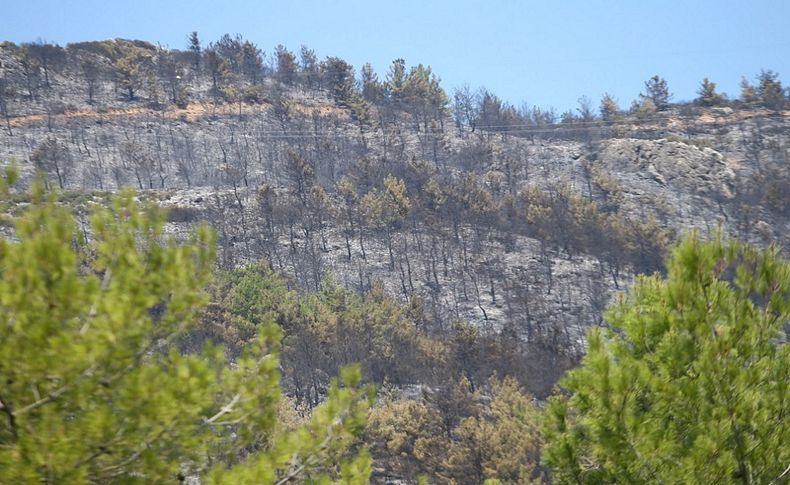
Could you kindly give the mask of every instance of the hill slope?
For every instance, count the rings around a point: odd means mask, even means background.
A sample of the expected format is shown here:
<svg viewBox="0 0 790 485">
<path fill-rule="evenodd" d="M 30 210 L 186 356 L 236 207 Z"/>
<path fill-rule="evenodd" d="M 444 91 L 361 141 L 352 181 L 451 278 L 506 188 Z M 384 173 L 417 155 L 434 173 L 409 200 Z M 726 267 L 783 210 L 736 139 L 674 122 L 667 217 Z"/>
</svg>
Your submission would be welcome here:
<svg viewBox="0 0 790 485">
<path fill-rule="evenodd" d="M 225 38 L 198 57 L 136 41 L 115 40 L 67 46 L 45 75 L 41 60 L 17 45 L 4 44 L 0 53 L 3 69 L 2 93 L 6 128 L 1 134 L 0 160 L 16 159 L 28 180 L 37 169 L 46 172 L 50 185 L 90 194 L 133 187 L 172 210 L 169 229 L 178 234 L 199 221 L 209 221 L 220 234 L 221 265 L 231 268 L 264 258 L 305 292 L 321 289 L 329 272 L 343 285 L 365 294 L 380 282 L 390 295 L 426 309 L 423 331 L 438 338 L 453 339 L 455 322 L 472 322 L 482 334 L 512 341 L 521 357 L 512 371 L 536 394 L 545 395 L 560 374 L 582 353 L 585 328 L 602 324 L 602 311 L 613 295 L 627 286 L 635 274 L 660 271 L 668 247 L 685 231 L 722 232 L 760 244 L 790 242 L 790 113 L 743 105 L 707 108 L 679 104 L 658 112 L 610 113 L 609 119 L 565 117 L 561 123 L 548 111 L 517 112 L 486 92 L 470 100 L 456 95 L 452 104 L 430 68 L 396 63 L 385 82 L 365 67 L 357 83 L 351 66 L 336 57 L 319 62 L 307 54 L 299 61 L 287 51 L 267 67 L 259 57 L 245 62 L 240 45 Z"/>
</svg>

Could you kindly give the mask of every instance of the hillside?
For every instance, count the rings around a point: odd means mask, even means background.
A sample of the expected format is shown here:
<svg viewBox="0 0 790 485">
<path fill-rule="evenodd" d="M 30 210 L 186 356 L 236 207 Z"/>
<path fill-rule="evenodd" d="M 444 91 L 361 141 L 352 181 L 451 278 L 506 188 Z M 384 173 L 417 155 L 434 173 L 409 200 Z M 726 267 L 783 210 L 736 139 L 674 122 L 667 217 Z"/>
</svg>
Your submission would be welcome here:
<svg viewBox="0 0 790 485">
<path fill-rule="evenodd" d="M 365 437 L 376 461 L 374 480 L 414 480 L 419 471 L 451 483 L 464 482 L 468 469 L 455 454 L 472 418 L 481 426 L 497 405 L 531 406 L 555 392 L 558 379 L 585 355 L 589 328 L 610 326 L 603 313 L 617 295 L 625 293 L 640 275 L 665 274 L 668 252 L 684 235 L 696 231 L 704 240 L 718 233 L 762 247 L 777 245 L 786 258 L 790 249 L 790 106 L 777 75 L 766 70 L 734 100 L 725 99 L 706 79 L 696 100 L 672 104 L 658 75 L 645 83 L 645 92 L 627 111 L 606 95 L 597 111 L 585 97 L 574 113 L 534 107 L 515 108 L 485 89 L 447 91 L 430 67 L 396 60 L 381 80 L 368 64 L 357 69 L 338 57 L 319 60 L 308 47 L 297 55 L 279 45 L 269 59 L 251 42 L 229 35 L 203 47 L 195 35 L 187 51 L 169 50 L 145 41 L 119 39 L 61 45 L 0 43 L 0 164 L 17 166 L 23 177 L 6 210 L 15 214 L 30 203 L 24 191 L 38 177 L 77 213 L 81 232 L 91 241 L 89 214 L 125 188 L 135 189 L 137 198 L 169 209 L 165 231 L 185 241 L 199 224 L 206 222 L 218 233 L 218 269 L 207 289 L 211 301 L 197 328 L 177 343 L 186 355 L 214 340 L 235 360 L 265 322 L 274 321 L 282 328 L 283 389 L 299 413 L 306 414 L 328 396 L 331 380 L 347 363 L 360 362 L 363 380 L 384 390 Z M 387 429 L 405 427 L 412 414 L 420 424 L 406 434 L 435 448 L 435 455 L 392 451 Z M 514 452 L 530 457 L 532 478 L 547 478 L 537 463 L 537 444 L 531 439 Z M 531 420 L 516 435 L 532 434 Z M 2 224 L 4 235 L 15 237 L 9 224 Z"/>
<path fill-rule="evenodd" d="M 390 294 L 405 301 L 418 300 L 430 310 L 431 332 L 446 333 L 455 321 L 469 321 L 489 334 L 509 333 L 521 344 L 573 359 L 582 352 L 585 328 L 601 323 L 604 305 L 638 273 L 661 271 L 666 249 L 679 235 L 695 229 L 707 234 L 720 228 L 727 234 L 760 244 L 787 244 L 790 233 L 789 112 L 738 103 L 722 106 L 669 105 L 664 111 L 609 112 L 606 120 L 582 111 L 557 119 L 549 109 L 520 113 L 489 93 L 456 92 L 452 104 L 430 68 L 396 61 L 384 82 L 366 66 L 357 82 L 351 66 L 334 57 L 320 63 L 303 50 L 301 63 L 289 51 L 281 51 L 269 67 L 259 58 L 246 60 L 250 47 L 238 38 L 225 37 L 195 60 L 189 52 L 165 51 L 145 42 L 120 40 L 78 44 L 44 54 L 7 44 L 2 49 L 5 113 L 7 117 L 0 158 L 17 160 L 27 178 L 43 169 L 51 185 L 70 191 L 112 191 L 130 185 L 172 210 L 170 230 L 180 232 L 205 219 L 220 232 L 221 266 L 231 268 L 264 258 L 306 291 L 318 291 L 327 272 L 346 286 L 364 294 L 379 280 Z M 546 393 L 556 374 L 530 385 L 535 392 Z"/>
</svg>

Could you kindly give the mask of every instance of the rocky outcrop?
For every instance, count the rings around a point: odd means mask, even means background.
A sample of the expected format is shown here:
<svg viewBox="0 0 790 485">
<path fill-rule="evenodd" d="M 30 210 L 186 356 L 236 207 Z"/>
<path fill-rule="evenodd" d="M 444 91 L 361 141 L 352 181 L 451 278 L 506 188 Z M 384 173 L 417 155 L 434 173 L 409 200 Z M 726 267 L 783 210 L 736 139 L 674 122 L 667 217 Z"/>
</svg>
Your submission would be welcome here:
<svg viewBox="0 0 790 485">
<path fill-rule="evenodd" d="M 642 140 L 625 138 L 607 140 L 602 151 L 601 158 L 615 170 L 640 171 L 647 177 L 662 185 L 690 193 L 722 200 L 731 200 L 734 195 L 735 173 L 732 162 L 727 160 L 722 154 L 709 147 L 701 147 L 696 144 L 665 139 L 653 140 Z"/>
</svg>

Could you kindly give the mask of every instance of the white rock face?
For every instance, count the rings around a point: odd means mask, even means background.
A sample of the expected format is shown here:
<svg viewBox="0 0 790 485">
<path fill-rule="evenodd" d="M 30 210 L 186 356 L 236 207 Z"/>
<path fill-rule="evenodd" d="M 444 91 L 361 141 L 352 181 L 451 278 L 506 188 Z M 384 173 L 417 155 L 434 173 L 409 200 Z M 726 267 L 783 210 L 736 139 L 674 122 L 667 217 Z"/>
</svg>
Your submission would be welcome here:
<svg viewBox="0 0 790 485">
<path fill-rule="evenodd" d="M 664 139 L 654 140 L 614 139 L 606 142 L 601 157 L 613 169 L 632 171 L 642 170 L 660 185 L 670 186 L 674 189 L 715 198 L 732 199 L 735 180 L 735 173 L 722 154 L 708 147 L 701 148 L 693 144 Z"/>
</svg>

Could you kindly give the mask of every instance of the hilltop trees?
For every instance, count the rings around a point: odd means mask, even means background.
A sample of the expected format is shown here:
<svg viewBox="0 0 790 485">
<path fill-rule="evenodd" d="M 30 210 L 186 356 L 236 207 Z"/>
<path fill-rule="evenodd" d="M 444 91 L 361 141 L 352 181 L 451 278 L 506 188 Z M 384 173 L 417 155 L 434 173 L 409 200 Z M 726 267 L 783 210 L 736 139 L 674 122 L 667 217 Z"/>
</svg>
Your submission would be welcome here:
<svg viewBox="0 0 790 485">
<path fill-rule="evenodd" d="M 58 71 L 63 68 L 66 62 L 66 52 L 61 46 L 41 41 L 28 44 L 23 44 L 22 48 L 27 51 L 28 55 L 36 59 L 36 63 L 43 72 L 45 85 L 49 89 L 51 86 L 50 74 L 54 71 Z"/>
<path fill-rule="evenodd" d="M 769 70 L 762 70 L 758 76 L 758 83 L 756 89 L 756 93 L 764 107 L 776 111 L 783 110 L 786 101 L 783 88 L 776 72 Z"/>
<path fill-rule="evenodd" d="M 263 53 L 256 45 L 248 40 L 245 40 L 242 45 L 241 54 L 241 66 L 242 72 L 249 82 L 253 84 L 257 84 L 263 72 Z"/>
<path fill-rule="evenodd" d="M 298 67 L 295 55 L 282 45 L 278 45 L 275 49 L 275 54 L 277 69 L 277 76 L 284 84 L 292 84 L 296 81 Z"/>
<path fill-rule="evenodd" d="M 192 61 L 194 68 L 196 72 L 200 69 L 201 51 L 201 44 L 198 36 L 198 32 L 194 31 L 189 34 L 188 39 L 188 43 L 187 48 L 190 53 L 192 57 Z"/>
<path fill-rule="evenodd" d="M 152 65 L 153 55 L 153 51 L 135 45 L 125 44 L 118 44 L 119 54 L 113 63 L 113 67 L 118 79 L 119 87 L 127 92 L 128 100 L 134 100 L 136 91 L 143 86 L 144 81 L 146 81 L 148 72 Z"/>
<path fill-rule="evenodd" d="M 0 376 L 0 481 L 7 483 L 46 483 L 175 482 L 200 473 L 207 483 L 269 483 L 281 481 L 317 481 L 342 477 L 346 483 L 364 483 L 371 470 L 367 452 L 347 452 L 363 424 L 369 402 L 365 391 L 355 386 L 360 376 L 355 370 L 343 371 L 343 385 L 332 385 L 327 400 L 304 425 L 280 423 L 279 400 L 278 330 L 267 320 L 258 327 L 257 336 L 230 368 L 221 352 L 209 346 L 202 354 L 179 354 L 174 345 L 194 322 L 203 299 L 202 289 L 212 268 L 214 235 L 202 227 L 181 245 L 162 234 L 163 214 L 152 209 L 139 209 L 128 192 L 115 200 L 111 210 L 100 209 L 93 215 L 90 236 L 85 237 L 68 211 L 37 187 L 30 196 L 32 203 L 15 225 L 18 242 L 3 239 L 0 243 Z M 7 199 L 10 177 L 6 177 L 0 188 Z"/>
<path fill-rule="evenodd" d="M 619 116 L 621 112 L 618 104 L 616 99 L 612 95 L 605 93 L 602 97 L 599 110 L 601 115 L 601 118 L 605 121 L 615 121 Z"/>
<path fill-rule="evenodd" d="M 506 131 L 508 125 L 518 123 L 512 109 L 496 95 L 486 89 L 480 89 L 478 94 L 479 104 L 478 115 L 476 125 L 488 130 L 495 131 Z"/>
<path fill-rule="evenodd" d="M 158 225 L 113 229 L 129 239 L 123 244 L 92 228 L 80 208 L 80 230 L 59 231 L 60 245 L 43 245 L 22 255 L 25 264 L 11 264 L 0 251 L 0 272 L 25 288 L 38 317 L 56 319 L 54 330 L 29 324 L 14 334 L 0 323 L 2 355 L 7 341 L 29 353 L 27 329 L 45 346 L 38 361 L 25 354 L 10 383 L 4 381 L 11 357 L 0 370 L 0 431 L 0 481 L 50 470 L 55 478 L 148 481 L 175 480 L 179 471 L 221 481 L 221 469 L 270 450 L 282 450 L 226 479 L 242 480 L 280 467 L 279 479 L 311 480 L 311 464 L 336 477 L 339 471 L 325 462 L 322 428 L 313 427 L 297 438 L 284 438 L 271 415 L 289 428 L 335 393 L 330 381 L 348 362 L 359 362 L 362 381 L 397 387 L 374 412 L 366 432 L 374 458 L 411 480 L 423 472 L 440 480 L 463 482 L 497 478 L 515 482 L 538 478 L 536 408 L 513 378 L 541 398 L 582 353 L 581 327 L 610 325 L 600 315 L 610 297 L 641 272 L 665 271 L 663 256 L 677 229 L 721 217 L 728 230 L 742 230 L 732 218 L 742 206 L 753 210 L 751 224 L 778 237 L 788 212 L 787 139 L 781 119 L 765 110 L 734 114 L 679 104 L 656 117 L 656 102 L 646 95 L 637 111 L 646 121 L 621 111 L 612 95 L 601 99 L 601 117 L 587 98 L 558 125 L 556 113 L 524 105 L 515 107 L 488 90 L 457 89 L 452 112 L 460 129 L 445 128 L 447 98 L 430 67 L 397 60 L 384 80 L 367 64 L 358 72 L 340 58 L 318 59 L 307 47 L 298 56 L 279 46 L 266 58 L 252 42 L 228 35 L 208 49 L 185 53 L 119 39 L 69 48 L 70 69 L 51 72 L 52 90 L 46 90 L 40 58 L 28 55 L 34 99 L 29 99 L 19 51 L 2 47 L 3 78 L 14 84 L 0 91 L 21 136 L 5 138 L 9 150 L 23 155 L 47 176 L 51 187 L 108 189 L 131 183 L 146 191 L 140 195 L 174 207 L 167 228 L 187 238 L 188 227 L 205 218 L 216 223 L 225 256 L 210 286 L 211 304 L 198 325 L 171 333 L 166 325 L 177 316 L 187 325 L 196 317 L 173 313 L 187 290 L 199 295 L 205 276 L 176 268 L 195 282 L 179 286 L 157 273 L 169 246 Z M 684 417 L 653 414 L 663 384 L 677 392 L 680 412 L 692 408 L 670 378 L 657 383 L 646 378 L 623 392 L 594 385 L 597 374 L 581 373 L 567 402 L 566 434 L 554 420 L 552 443 L 571 441 L 579 460 L 555 455 L 559 479 L 576 465 L 584 477 L 617 464 L 601 481 L 638 481 L 640 456 L 624 445 L 639 429 L 606 450 L 612 430 L 587 421 L 604 413 L 582 398 L 605 396 L 625 402 L 626 426 L 633 415 L 681 435 L 672 425 Z M 130 342 L 140 330 L 154 350 L 143 352 L 125 377 L 98 382 L 107 366 L 129 363 Z M 73 249 L 76 271 L 52 265 L 23 277 L 35 256 L 52 257 Z M 38 413 L 15 412 L 76 380 L 95 361 L 98 367 Z M 143 51 L 133 87 L 129 95 L 120 61 L 131 48 Z M 45 309 L 46 287 L 69 271 L 76 275 L 62 299 Z M 635 363 L 628 352 L 645 333 L 622 330 L 624 353 L 609 361 L 610 368 Z M 772 73 L 752 88 L 756 107 L 780 85 Z M 63 198 L 83 209 L 110 198 L 74 190 Z M 113 257 L 133 270 L 112 269 L 106 293 L 100 288 L 107 272 L 95 259 Z M 14 324 L 26 308 L 18 301 L 13 309 L 0 291 L 0 314 Z M 340 419 L 342 442 L 329 461 L 339 462 L 356 428 Z M 287 401 L 275 412 L 277 351 Z M 651 457 L 676 446 L 657 432 L 659 446 L 634 449 Z M 699 104 L 718 104 L 715 83 L 704 81 Z M 675 296 L 661 293 L 644 318 L 659 315 Z M 727 157 L 747 138 L 747 161 L 732 165 Z M 24 438 L 29 430 L 62 430 L 65 438 Z M 138 216 L 127 203 L 111 216 L 120 221 Z M 79 61 L 89 92 L 75 92 Z M 13 213 L 20 213 L 31 198 L 16 193 Z M 364 410 L 366 401 L 355 387 L 345 394 Z M 123 298 L 145 300 L 144 310 L 129 316 L 133 309 Z M 197 356 L 208 341 L 226 348 L 226 357 L 211 349 Z M 36 365 L 38 383 L 17 382 Z M 693 333 L 673 326 L 666 340 Z M 77 307 L 71 320 L 61 320 L 67 304 Z M 190 99 L 200 103 L 188 111 L 174 110 Z M 27 225 L 46 230 L 52 221 L 41 219 Z M 684 461 L 689 446 L 666 460 Z M 285 451 L 300 455 L 280 468 Z M 319 446 L 294 452 L 296 441 Z M 689 441 L 708 438 L 696 428 Z M 758 292 L 740 295 L 759 304 Z M 53 114 L 45 127 L 41 108 Z M 10 464 L 20 456 L 33 466 Z M 613 335 L 604 349 L 619 348 Z M 761 361 L 740 362 L 746 371 Z M 754 177 L 737 187 L 742 173 Z M 123 476 L 103 475 L 106 466 Z"/>
<path fill-rule="evenodd" d="M 352 99 L 354 92 L 354 69 L 349 63 L 337 57 L 329 57 L 320 64 L 320 70 L 324 84 L 329 89 L 335 100 L 345 103 Z"/>
<path fill-rule="evenodd" d="M 741 90 L 739 99 L 744 106 L 749 107 L 761 106 L 775 111 L 779 111 L 783 109 L 787 102 L 784 89 L 777 73 L 771 70 L 762 70 L 758 76 L 756 85 L 751 84 L 747 78 L 743 77 L 740 84 Z"/>
<path fill-rule="evenodd" d="M 186 106 L 187 92 L 184 80 L 184 70 L 182 64 L 178 62 L 174 54 L 171 52 L 162 51 L 157 57 L 157 73 L 162 81 L 168 95 L 169 101 L 175 105 L 183 108 Z"/>
<path fill-rule="evenodd" d="M 172 58 L 171 53 L 144 41 L 120 39 L 101 41 L 82 42 L 67 45 L 67 51 L 70 59 L 74 59 L 78 64 L 73 69 L 81 74 L 87 86 L 89 104 L 93 104 L 97 89 L 102 76 L 105 72 L 113 80 L 116 92 L 122 89 L 128 102 L 138 100 L 139 90 L 145 87 L 149 100 L 156 101 L 158 91 L 157 74 L 164 77 L 164 83 L 170 82 L 168 71 L 160 68 L 164 64 L 159 58 Z M 159 73 L 155 68 L 159 62 Z"/>
<path fill-rule="evenodd" d="M 211 87 L 210 92 L 216 101 L 222 99 L 230 103 L 238 102 L 240 107 L 245 100 L 249 102 L 258 102 L 260 98 L 259 92 L 256 88 L 264 72 L 263 59 L 263 53 L 255 44 L 238 35 L 232 36 L 226 33 L 218 41 L 210 43 L 203 51 L 201 59 L 204 71 L 211 77 Z"/>
<path fill-rule="evenodd" d="M 396 102 L 399 99 L 407 77 L 405 59 L 399 58 L 392 61 L 386 77 L 387 95 Z"/>
<path fill-rule="evenodd" d="M 790 423 L 786 417 L 790 409 L 787 398 L 790 369 L 790 347 L 786 342 L 786 325 L 790 316 L 790 264 L 780 259 L 775 248 L 762 252 L 738 243 L 718 240 L 706 243 L 692 235 L 677 248 L 668 263 L 668 277 L 641 277 L 627 296 L 607 312 L 612 329 L 593 328 L 589 334 L 589 350 L 580 368 L 572 371 L 562 383 L 572 395 L 552 398 L 547 410 L 544 461 L 551 466 L 559 483 L 776 483 L 790 461 Z"/>
<path fill-rule="evenodd" d="M 314 51 L 306 46 L 302 45 L 299 54 L 299 64 L 303 77 L 302 82 L 309 88 L 314 88 L 319 80 L 319 64 L 317 60 L 317 57 Z"/>
<path fill-rule="evenodd" d="M 18 60 L 22 76 L 24 80 L 28 98 L 32 99 L 37 95 L 40 83 L 40 75 L 41 69 L 40 62 L 37 56 L 35 56 L 32 49 L 28 46 L 23 45 L 18 51 L 19 55 Z"/>
<path fill-rule="evenodd" d="M 228 62 L 222 57 L 214 47 L 210 45 L 204 52 L 204 68 L 210 75 L 212 84 L 211 91 L 214 96 L 218 97 L 231 74 Z"/>
<path fill-rule="evenodd" d="M 645 82 L 645 93 L 639 95 L 643 100 L 648 99 L 653 103 L 658 111 L 663 111 L 668 108 L 672 96 L 669 91 L 667 81 L 657 75 L 655 75 Z"/>
<path fill-rule="evenodd" d="M 371 64 L 367 63 L 362 66 L 360 73 L 361 75 L 361 94 L 366 100 L 372 103 L 380 103 L 383 101 L 385 93 L 385 87 L 384 83 L 380 82 Z"/>
<path fill-rule="evenodd" d="M 411 115 L 414 121 L 417 130 L 428 131 L 430 122 L 435 121 L 442 125 L 448 98 L 440 84 L 440 80 L 432 71 L 431 67 L 419 64 L 407 70 L 405 60 L 399 58 L 392 62 L 383 84 L 374 78 L 371 68 L 367 73 L 363 72 L 363 77 L 368 79 L 367 83 L 363 83 L 363 87 L 373 100 L 377 99 L 389 109 L 389 114 L 392 119 L 396 112 L 401 110 Z"/>
<path fill-rule="evenodd" d="M 442 120 L 448 99 L 440 84 L 440 79 L 432 72 L 431 68 L 420 64 L 412 68 L 400 89 L 399 94 L 407 109 L 415 119 L 417 126 L 422 122 L 426 132 L 428 129 L 429 120 Z"/>
<path fill-rule="evenodd" d="M 453 116 L 457 126 L 460 128 L 465 126 L 470 128 L 474 131 L 479 112 L 479 108 L 477 100 L 477 94 L 472 91 L 468 85 L 463 86 L 455 89 L 453 95 Z"/>
<path fill-rule="evenodd" d="M 699 105 L 707 107 L 716 106 L 722 104 L 725 99 L 722 95 L 716 92 L 716 83 L 712 82 L 708 78 L 704 78 L 697 92 L 699 96 L 696 101 Z"/>
<path fill-rule="evenodd" d="M 754 86 L 750 83 L 746 77 L 742 77 L 740 84 L 740 94 L 739 99 L 741 103 L 747 107 L 753 107 L 757 105 L 759 101 L 759 97 Z"/>
<path fill-rule="evenodd" d="M 224 34 L 220 39 L 213 43 L 209 44 L 209 48 L 215 50 L 218 56 L 228 64 L 228 69 L 234 74 L 242 74 L 243 47 L 244 41 L 241 35 L 237 34 L 236 35 Z"/>
<path fill-rule="evenodd" d="M 270 99 L 266 91 L 270 86 L 262 82 L 267 76 L 279 82 L 273 89 L 298 85 L 311 89 L 328 90 L 337 102 L 349 109 L 362 130 L 372 126 L 375 114 L 383 124 L 397 122 L 401 113 L 411 116 L 419 130 L 434 138 L 443 133 L 447 108 L 452 100 L 453 117 L 459 127 L 489 126 L 491 131 L 504 132 L 526 127 L 556 124 L 559 118 L 553 109 L 541 109 L 535 106 L 513 105 L 484 88 L 472 90 L 465 86 L 455 91 L 451 100 L 430 65 L 407 66 L 405 59 L 394 59 L 384 79 L 378 78 L 370 65 L 358 66 L 361 80 L 354 79 L 355 67 L 333 55 L 319 62 L 315 52 L 304 45 L 296 53 L 281 45 L 274 46 L 269 57 L 254 43 L 238 34 L 225 34 L 214 42 L 204 43 L 194 30 L 186 35 L 183 50 L 170 50 L 145 41 L 120 38 L 67 44 L 65 48 L 55 44 L 41 41 L 19 44 L 4 42 L 1 47 L 10 61 L 3 66 L 5 82 L 12 90 L 3 102 L 7 113 L 8 98 L 21 97 L 33 102 L 40 101 L 41 89 L 64 86 L 58 80 L 76 73 L 82 73 L 87 86 L 88 104 L 95 104 L 102 79 L 113 82 L 116 95 L 120 89 L 128 101 L 143 101 L 160 108 L 165 106 L 162 88 L 168 92 L 169 103 L 184 108 L 190 100 L 200 100 L 202 94 L 212 96 L 215 102 L 260 104 Z M 740 106 L 782 110 L 787 102 L 787 93 L 775 71 L 762 70 L 753 85 L 744 79 Z M 644 82 L 644 91 L 633 104 L 631 111 L 642 119 L 672 107 L 672 95 L 664 78 L 656 75 Z M 706 79 L 701 86 L 696 101 L 699 106 L 712 106 L 726 103 L 727 99 L 715 91 L 715 84 Z M 597 117 L 589 100 L 581 102 L 578 111 L 566 110 L 562 116 L 565 126 Z M 614 97 L 604 95 L 601 114 L 605 121 L 613 121 Z M 207 91 L 201 81 L 201 74 L 209 74 L 212 88 Z M 557 132 L 569 137 L 578 128 L 566 126 Z"/>
</svg>

